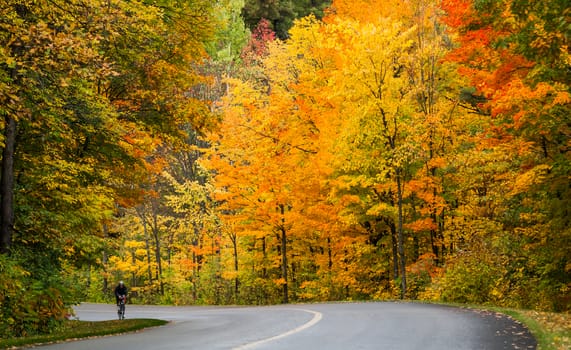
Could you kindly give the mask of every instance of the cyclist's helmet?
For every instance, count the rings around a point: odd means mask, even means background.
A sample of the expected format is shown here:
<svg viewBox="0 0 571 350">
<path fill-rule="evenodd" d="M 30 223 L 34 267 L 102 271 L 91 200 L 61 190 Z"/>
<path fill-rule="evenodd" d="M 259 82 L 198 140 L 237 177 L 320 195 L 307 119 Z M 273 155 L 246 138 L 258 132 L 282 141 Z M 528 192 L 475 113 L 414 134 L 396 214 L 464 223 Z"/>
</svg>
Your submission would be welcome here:
<svg viewBox="0 0 571 350">
<path fill-rule="evenodd" d="M 125 283 L 122 281 L 120 281 L 119 284 L 122 285 Z"/>
</svg>

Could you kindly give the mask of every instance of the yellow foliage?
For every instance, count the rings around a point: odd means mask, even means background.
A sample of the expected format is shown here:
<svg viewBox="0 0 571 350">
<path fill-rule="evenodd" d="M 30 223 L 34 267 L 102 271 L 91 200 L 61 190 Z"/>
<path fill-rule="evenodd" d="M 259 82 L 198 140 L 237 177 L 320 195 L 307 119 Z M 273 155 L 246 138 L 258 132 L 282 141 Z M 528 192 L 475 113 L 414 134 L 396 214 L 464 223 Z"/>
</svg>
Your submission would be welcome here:
<svg viewBox="0 0 571 350">
<path fill-rule="evenodd" d="M 273 283 L 279 286 L 281 286 L 285 284 L 286 284 L 286 280 L 283 278 L 277 278 L 279 279 L 275 279 L 274 278 Z"/>
<path fill-rule="evenodd" d="M 130 249 L 136 249 L 143 248 L 145 245 L 145 243 L 141 241 L 131 240 L 125 240 L 123 244 L 125 248 Z"/>
<path fill-rule="evenodd" d="M 517 176 L 510 195 L 514 196 L 527 191 L 531 189 L 532 187 L 543 183 L 548 173 L 551 169 L 551 166 L 545 164 L 541 164 Z"/>
<path fill-rule="evenodd" d="M 140 248 L 135 251 L 135 255 L 138 257 L 142 257 L 147 255 L 147 250 L 145 249 Z"/>
</svg>

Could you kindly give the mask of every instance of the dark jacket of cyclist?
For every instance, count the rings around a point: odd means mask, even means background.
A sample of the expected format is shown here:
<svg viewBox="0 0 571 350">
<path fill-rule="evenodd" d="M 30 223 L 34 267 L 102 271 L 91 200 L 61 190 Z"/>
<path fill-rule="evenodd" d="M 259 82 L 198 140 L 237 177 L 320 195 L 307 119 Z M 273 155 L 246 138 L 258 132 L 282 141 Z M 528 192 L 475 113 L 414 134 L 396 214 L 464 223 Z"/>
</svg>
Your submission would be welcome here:
<svg viewBox="0 0 571 350">
<path fill-rule="evenodd" d="M 116 287 L 114 292 L 116 299 L 116 304 L 119 304 L 119 300 L 121 296 L 126 296 L 127 294 L 127 288 L 124 283 L 123 281 L 120 281 L 118 285 Z"/>
</svg>

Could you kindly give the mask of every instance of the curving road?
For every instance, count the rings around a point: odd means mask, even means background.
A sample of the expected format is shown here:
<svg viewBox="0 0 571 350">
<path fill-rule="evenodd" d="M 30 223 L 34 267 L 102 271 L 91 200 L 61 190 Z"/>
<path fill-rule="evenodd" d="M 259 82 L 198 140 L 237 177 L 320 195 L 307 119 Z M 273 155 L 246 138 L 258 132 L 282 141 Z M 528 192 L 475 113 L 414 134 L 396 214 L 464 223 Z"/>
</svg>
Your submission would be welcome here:
<svg viewBox="0 0 571 350">
<path fill-rule="evenodd" d="M 279 350 L 283 349 L 310 350 L 324 349 L 331 350 L 376 349 L 399 350 L 470 350 L 536 349 L 536 342 L 524 326 L 506 316 L 494 313 L 435 305 L 412 303 L 381 302 L 377 303 L 340 303 L 274 306 L 266 307 L 168 307 L 127 305 L 127 318 L 158 318 L 171 321 L 168 325 L 125 335 L 104 337 L 43 346 L 42 349 L 120 349 L 125 350 L 178 349 Z M 94 304 L 83 304 L 76 308 L 76 313 L 80 320 L 102 320 L 113 319 L 116 314 L 114 305 Z"/>
</svg>

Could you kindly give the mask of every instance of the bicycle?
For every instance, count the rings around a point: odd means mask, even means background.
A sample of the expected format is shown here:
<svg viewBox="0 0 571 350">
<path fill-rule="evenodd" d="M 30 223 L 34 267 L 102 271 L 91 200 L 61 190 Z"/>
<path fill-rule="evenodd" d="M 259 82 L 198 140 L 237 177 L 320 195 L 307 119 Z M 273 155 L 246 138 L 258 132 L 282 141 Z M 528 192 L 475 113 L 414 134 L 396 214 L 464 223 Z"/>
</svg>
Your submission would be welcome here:
<svg viewBox="0 0 571 350">
<path fill-rule="evenodd" d="M 124 295 L 120 295 L 122 296 L 119 296 L 118 311 L 117 310 L 119 320 L 123 320 L 125 317 L 125 310 L 126 296 Z"/>
</svg>

